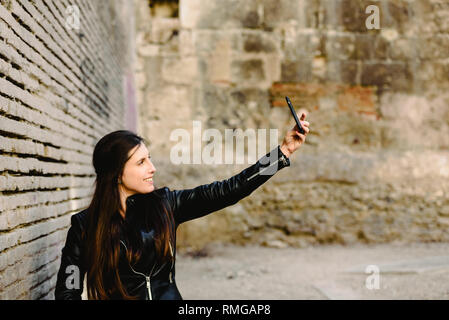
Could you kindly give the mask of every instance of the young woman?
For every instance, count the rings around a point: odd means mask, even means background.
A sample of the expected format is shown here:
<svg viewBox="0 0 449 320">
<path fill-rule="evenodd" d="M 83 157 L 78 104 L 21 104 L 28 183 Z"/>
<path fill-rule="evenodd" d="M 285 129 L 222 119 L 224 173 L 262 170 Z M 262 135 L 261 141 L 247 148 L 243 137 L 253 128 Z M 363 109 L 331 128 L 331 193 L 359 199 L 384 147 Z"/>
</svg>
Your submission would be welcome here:
<svg viewBox="0 0 449 320">
<path fill-rule="evenodd" d="M 251 166 L 229 179 L 184 190 L 171 190 L 166 187 L 156 188 L 153 181 L 156 171 L 143 139 L 130 131 L 115 131 L 103 137 L 95 147 L 93 155 L 93 164 L 96 174 L 96 186 L 92 200 L 88 208 L 72 216 L 66 242 L 62 252 L 61 263 L 57 278 L 55 293 L 55 299 L 81 299 L 84 275 L 87 274 L 87 291 L 89 299 L 182 299 L 175 282 L 176 230 L 181 223 L 198 218 L 236 203 L 251 193 L 270 178 L 275 172 L 290 164 L 288 157 L 303 144 L 309 131 L 309 125 L 303 113 L 300 120 L 306 132 L 303 136 L 296 126 L 285 134 L 282 144 Z"/>
</svg>

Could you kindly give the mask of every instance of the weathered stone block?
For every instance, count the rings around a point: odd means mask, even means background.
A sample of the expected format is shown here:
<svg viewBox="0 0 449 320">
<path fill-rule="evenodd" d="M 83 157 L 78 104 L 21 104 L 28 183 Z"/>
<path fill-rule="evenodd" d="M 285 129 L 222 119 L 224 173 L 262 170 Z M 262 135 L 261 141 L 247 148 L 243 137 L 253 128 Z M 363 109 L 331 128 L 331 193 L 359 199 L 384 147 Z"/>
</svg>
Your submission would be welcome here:
<svg viewBox="0 0 449 320">
<path fill-rule="evenodd" d="M 241 31 L 233 31 L 219 30 L 215 31 L 209 30 L 194 30 L 191 32 L 191 36 L 190 40 L 193 48 L 193 53 L 203 56 L 204 55 L 223 54 L 223 51 L 237 52 L 241 51 Z"/>
<path fill-rule="evenodd" d="M 336 100 L 339 109 L 343 111 L 347 111 L 355 114 L 360 113 L 375 115 L 377 119 L 379 116 L 377 112 L 377 102 L 375 89 L 370 87 L 352 86 L 348 86 L 341 90 L 338 95 Z"/>
<path fill-rule="evenodd" d="M 433 4 L 436 6 L 436 10 L 434 10 L 434 17 L 433 21 L 434 21 L 437 27 L 439 32 L 444 33 L 449 33 L 449 3 L 445 2 L 438 2 Z"/>
<path fill-rule="evenodd" d="M 365 13 L 366 7 L 371 4 L 375 4 L 375 1 L 360 1 L 346 0 L 342 0 L 339 4 L 340 8 L 342 8 L 340 12 L 341 16 L 341 22 L 345 30 L 352 32 L 367 32 L 366 24 L 365 23 L 366 19 L 369 15 Z"/>
<path fill-rule="evenodd" d="M 183 56 L 185 56 L 194 55 L 196 50 L 195 49 L 193 39 L 193 31 L 191 30 L 181 29 L 179 32 L 179 54 Z"/>
<path fill-rule="evenodd" d="M 404 61 L 415 59 L 418 57 L 418 46 L 417 42 L 411 39 L 405 38 L 400 38 L 389 43 L 390 48 L 389 51 L 389 58 L 393 60 Z"/>
<path fill-rule="evenodd" d="M 446 59 L 449 55 L 449 35 L 434 35 L 427 37 L 423 37 L 419 39 L 417 44 L 418 54 L 421 59 L 427 59 L 431 60 L 442 59 Z"/>
<path fill-rule="evenodd" d="M 410 33 L 417 34 L 433 34 L 439 31 L 438 26 L 435 19 L 434 8 L 434 3 L 430 1 L 422 0 L 418 0 L 413 2 L 413 8 L 412 8 L 415 18 L 414 23 L 410 25 Z"/>
<path fill-rule="evenodd" d="M 359 78 L 359 68 L 360 70 L 359 63 L 356 61 L 339 61 L 339 69 L 337 74 L 333 73 L 335 76 L 339 75 L 339 79 L 342 83 L 346 84 L 355 85 L 360 83 Z M 333 78 L 332 74 L 329 74 L 329 79 L 333 79 Z"/>
<path fill-rule="evenodd" d="M 283 53 L 286 60 L 295 60 L 299 58 L 310 58 L 316 56 L 325 56 L 326 50 L 326 37 L 322 36 L 317 32 L 298 32 L 294 31 L 290 34 L 284 30 L 280 29 L 276 31 L 281 40 L 281 49 Z"/>
<path fill-rule="evenodd" d="M 196 57 L 176 57 L 172 58 L 168 57 L 164 57 L 162 65 L 162 79 L 168 83 L 189 84 L 193 84 L 198 78 L 198 61 Z"/>
<path fill-rule="evenodd" d="M 322 1 L 300 1 L 299 9 L 301 13 L 300 17 L 300 25 L 306 28 L 323 29 L 325 22 L 327 19 L 327 15 L 324 6 L 327 1 L 323 3 Z"/>
<path fill-rule="evenodd" d="M 273 34 L 269 34 L 265 32 L 244 32 L 241 37 L 242 45 L 242 51 L 249 53 L 268 53 L 279 52 L 279 41 Z"/>
<path fill-rule="evenodd" d="M 268 93 L 266 90 L 262 90 L 253 88 L 249 88 L 241 89 L 235 88 L 230 91 L 230 94 L 232 105 L 239 106 L 245 106 L 252 109 L 256 108 L 260 110 L 265 109 L 263 110 L 268 110 L 270 106 L 268 100 Z"/>
<path fill-rule="evenodd" d="M 385 60 L 388 58 L 388 54 L 390 49 L 390 43 L 395 41 L 397 39 L 393 38 L 391 42 L 390 40 L 383 36 L 384 34 L 383 30 L 380 35 L 376 35 L 374 43 L 374 50 L 373 55 L 374 59 L 379 60 Z"/>
<path fill-rule="evenodd" d="M 274 54 L 269 54 L 265 55 L 264 59 L 264 63 L 266 75 L 266 81 L 261 85 L 265 88 L 268 88 L 273 82 L 280 81 L 281 77 L 281 55 L 277 53 L 272 53 Z"/>
<path fill-rule="evenodd" d="M 449 64 L 445 62 L 421 61 L 414 69 L 414 76 L 416 80 L 416 86 L 430 92 L 435 92 L 435 90 L 440 90 L 445 88 L 449 88 Z"/>
<path fill-rule="evenodd" d="M 342 12 L 345 8 L 341 6 L 340 1 L 338 0 L 327 0 L 325 1 L 321 1 L 321 5 L 322 11 L 321 10 L 322 21 L 321 25 L 323 29 L 337 31 L 344 31 L 342 20 Z M 319 16 L 320 11 L 316 10 L 315 18 L 316 20 Z"/>
<path fill-rule="evenodd" d="M 377 63 L 370 64 L 365 62 L 362 67 L 361 84 L 368 86 L 376 86 L 380 93 L 386 90 L 392 90 L 400 92 L 409 91 L 413 86 L 413 75 L 410 71 L 407 64 L 403 63 L 391 63 L 393 64 Z"/>
<path fill-rule="evenodd" d="M 160 134 L 167 137 L 169 136 L 169 132 L 187 120 L 192 118 L 190 106 L 192 100 L 191 91 L 184 86 L 172 85 L 166 85 L 155 90 L 148 91 L 146 98 L 145 105 L 146 110 L 142 110 L 143 113 L 147 110 L 152 110 L 153 112 L 147 114 L 152 115 L 149 119 L 153 122 L 150 128 L 151 133 L 147 136 L 152 136 Z M 162 126 L 167 126 L 163 129 L 157 128 L 159 123 Z M 170 111 L 175 108 L 176 112 Z M 170 126 L 165 124 L 170 123 Z"/>
<path fill-rule="evenodd" d="M 175 34 L 179 33 L 180 25 L 178 18 L 154 18 L 151 22 L 151 31 L 149 39 L 151 43 L 158 43 L 162 44 L 168 42 Z"/>
<path fill-rule="evenodd" d="M 231 63 L 231 68 L 232 78 L 234 82 L 241 83 L 259 83 L 263 81 L 266 77 L 265 73 L 263 60 L 259 59 L 249 59 L 247 60 L 236 60 Z"/>
<path fill-rule="evenodd" d="M 314 81 L 315 79 L 321 82 L 325 81 L 326 76 L 328 71 L 327 66 L 328 66 L 326 58 L 322 57 L 314 57 L 312 60 L 312 74 Z"/>
<path fill-rule="evenodd" d="M 403 94 L 386 94 L 381 98 L 380 109 L 383 117 L 389 121 L 383 130 L 383 146 L 386 148 L 395 148 L 400 149 L 420 146 L 421 147 L 429 147 L 437 149 L 446 149 L 449 143 L 445 137 L 449 132 L 447 120 L 449 113 L 449 108 L 447 104 L 447 98 L 439 97 L 429 101 L 423 97 L 417 96 L 411 96 Z M 416 128 L 420 128 L 418 136 L 415 134 Z M 445 172 L 442 169 L 441 173 Z"/>
<path fill-rule="evenodd" d="M 312 78 L 312 63 L 311 59 L 302 59 L 297 61 L 283 61 L 281 65 L 281 81 L 290 82 L 309 82 Z"/>
<path fill-rule="evenodd" d="M 303 12 L 303 8 L 302 5 L 304 4 L 299 1 L 279 0 L 262 0 L 260 5 L 263 6 L 258 10 L 263 10 L 263 26 L 266 28 L 273 28 L 282 23 L 289 20 L 299 20 L 304 17 L 300 16 Z"/>
<path fill-rule="evenodd" d="M 230 85 L 232 81 L 231 70 L 231 64 L 232 58 L 231 54 L 228 50 L 224 50 L 222 53 L 209 56 L 199 63 L 202 67 L 200 68 L 202 75 L 202 79 L 208 79 L 211 83 L 216 84 Z"/>
<path fill-rule="evenodd" d="M 413 1 L 397 0 L 393 1 L 386 1 L 381 4 L 382 11 L 381 18 L 381 29 L 392 28 L 399 31 L 400 33 L 404 33 L 408 31 L 409 27 L 414 23 Z"/>
<path fill-rule="evenodd" d="M 326 57 L 330 60 L 341 60 L 350 59 L 354 57 L 356 49 L 355 36 L 349 33 L 345 34 L 336 34 L 326 33 L 326 40 L 325 51 Z"/>
<path fill-rule="evenodd" d="M 207 126 L 214 128 L 253 128 L 266 127 L 269 120 L 264 116 L 268 113 L 270 106 L 269 107 L 268 91 L 254 88 L 241 89 L 233 89 L 225 87 L 211 86 L 209 85 L 202 90 L 197 92 L 196 103 L 203 113 L 207 114 Z"/>
<path fill-rule="evenodd" d="M 256 28 L 261 26 L 262 22 L 262 17 L 259 9 L 258 1 L 254 0 L 241 1 L 235 0 L 211 0 L 207 1 L 197 0 L 181 1 L 180 6 L 180 16 L 181 26 L 184 28 L 209 29 L 245 28 Z"/>
<path fill-rule="evenodd" d="M 352 57 L 353 59 L 362 60 L 371 60 L 373 57 L 374 48 L 375 36 L 372 34 L 362 33 L 364 34 L 355 34 L 355 44 L 356 46 L 354 54 Z"/>
<path fill-rule="evenodd" d="M 159 56 L 153 56 L 155 57 L 147 58 L 145 61 L 145 67 L 144 72 L 147 76 L 146 77 L 146 84 L 148 89 L 151 90 L 157 88 L 159 88 L 163 82 L 162 73 L 162 66 L 164 59 L 163 57 Z"/>
</svg>

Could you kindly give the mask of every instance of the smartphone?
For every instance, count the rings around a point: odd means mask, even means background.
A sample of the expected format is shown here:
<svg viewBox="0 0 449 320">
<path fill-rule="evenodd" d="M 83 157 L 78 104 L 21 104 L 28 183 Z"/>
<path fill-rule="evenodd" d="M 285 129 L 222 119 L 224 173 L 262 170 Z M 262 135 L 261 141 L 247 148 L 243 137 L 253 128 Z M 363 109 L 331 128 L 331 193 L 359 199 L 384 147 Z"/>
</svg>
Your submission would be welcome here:
<svg viewBox="0 0 449 320">
<path fill-rule="evenodd" d="M 295 109 L 294 109 L 288 96 L 286 96 L 286 100 L 292 114 L 299 129 L 299 131 L 301 134 L 305 134 L 305 132 L 297 116 Z"/>
</svg>

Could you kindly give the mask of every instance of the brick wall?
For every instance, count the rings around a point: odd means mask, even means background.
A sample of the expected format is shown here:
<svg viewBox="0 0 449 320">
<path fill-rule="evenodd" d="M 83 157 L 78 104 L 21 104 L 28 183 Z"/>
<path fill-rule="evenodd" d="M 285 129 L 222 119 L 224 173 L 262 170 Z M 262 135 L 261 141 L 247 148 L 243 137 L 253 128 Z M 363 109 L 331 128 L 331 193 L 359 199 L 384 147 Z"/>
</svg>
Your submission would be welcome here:
<svg viewBox="0 0 449 320">
<path fill-rule="evenodd" d="M 281 136 L 293 123 L 284 99 L 288 94 L 298 110 L 307 110 L 312 129 L 306 144 L 293 156 L 292 167 L 280 173 L 259 190 L 235 206 L 180 227 L 179 245 L 203 246 L 211 241 L 227 241 L 278 246 L 304 246 L 321 243 L 341 243 L 407 241 L 448 241 L 449 143 L 449 71 L 449 5 L 447 1 L 399 0 L 366 1 L 352 0 L 188 0 L 179 0 L 179 16 L 167 14 L 140 21 L 137 39 L 139 103 L 142 132 L 152 143 L 151 149 L 158 171 L 158 184 L 179 188 L 188 188 L 229 177 L 245 167 L 234 165 L 173 165 L 167 160 L 175 143 L 166 140 L 174 129 L 182 128 L 192 132 L 192 120 L 201 121 L 203 129 L 278 129 Z M 366 7 L 376 4 L 380 15 L 380 29 L 368 29 Z"/>
<path fill-rule="evenodd" d="M 126 128 L 136 130 L 136 111 L 132 70 L 133 34 L 133 21 L 132 2 L 114 1 L 24 0 L 12 1 L 2 0 L 0 6 L 0 229 L 0 299 L 52 299 L 62 249 L 72 214 L 84 209 L 89 203 L 92 194 L 95 175 L 91 162 L 93 147 L 100 137 L 111 131 Z M 79 10 L 79 29 L 75 27 L 77 11 L 67 11 L 68 6 L 76 6 Z"/>
</svg>

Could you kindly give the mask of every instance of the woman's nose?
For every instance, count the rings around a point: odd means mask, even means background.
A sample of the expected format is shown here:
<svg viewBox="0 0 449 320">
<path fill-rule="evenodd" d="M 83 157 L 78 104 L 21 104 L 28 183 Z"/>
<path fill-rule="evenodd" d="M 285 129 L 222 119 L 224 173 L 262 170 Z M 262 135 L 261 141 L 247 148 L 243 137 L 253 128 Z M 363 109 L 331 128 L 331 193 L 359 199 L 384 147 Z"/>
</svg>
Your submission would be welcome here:
<svg viewBox="0 0 449 320">
<path fill-rule="evenodd" d="M 157 171 L 156 168 L 152 162 L 150 160 L 150 172 L 153 173 Z"/>
</svg>

